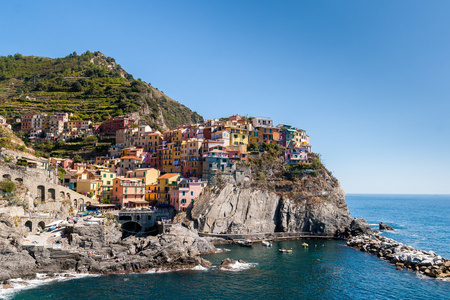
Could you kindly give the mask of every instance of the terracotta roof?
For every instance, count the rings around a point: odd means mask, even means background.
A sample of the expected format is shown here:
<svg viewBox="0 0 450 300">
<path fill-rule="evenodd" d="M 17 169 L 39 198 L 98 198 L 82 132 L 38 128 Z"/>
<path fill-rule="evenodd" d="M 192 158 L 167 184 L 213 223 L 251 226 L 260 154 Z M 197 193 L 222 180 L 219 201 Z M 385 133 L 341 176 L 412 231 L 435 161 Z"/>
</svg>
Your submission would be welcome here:
<svg viewBox="0 0 450 300">
<path fill-rule="evenodd" d="M 175 176 L 179 176 L 181 174 L 177 173 L 168 173 L 163 175 L 159 177 L 157 178 L 159 179 L 169 179 Z"/>
</svg>

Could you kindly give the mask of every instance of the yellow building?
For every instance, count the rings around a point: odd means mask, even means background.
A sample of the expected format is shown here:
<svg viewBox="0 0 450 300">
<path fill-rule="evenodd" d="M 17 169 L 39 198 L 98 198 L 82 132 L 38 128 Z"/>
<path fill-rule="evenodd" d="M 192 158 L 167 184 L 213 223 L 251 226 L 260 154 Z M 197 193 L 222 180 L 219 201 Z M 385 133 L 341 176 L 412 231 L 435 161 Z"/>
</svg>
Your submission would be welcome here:
<svg viewBox="0 0 450 300">
<path fill-rule="evenodd" d="M 169 188 L 172 186 L 176 186 L 177 182 L 177 181 L 181 176 L 181 174 L 177 173 L 168 173 L 158 177 L 157 182 L 157 194 L 158 192 L 157 198 L 158 202 L 166 204 L 169 204 Z"/>
<path fill-rule="evenodd" d="M 235 127 L 229 127 L 231 128 L 226 128 L 230 133 L 230 146 L 241 145 L 247 145 L 249 142 L 249 131 L 244 129 L 242 129 Z"/>
<path fill-rule="evenodd" d="M 161 147 L 163 140 L 163 135 L 158 131 L 151 133 L 144 136 L 144 147 L 145 151 L 150 152 L 156 152 L 156 151 L 160 145 Z"/>
<path fill-rule="evenodd" d="M 77 181 L 77 182 L 76 192 L 87 196 L 91 198 L 96 202 L 100 202 L 101 200 L 102 195 L 103 191 L 102 186 L 102 182 L 103 181 L 99 180 L 82 179 Z"/>
<path fill-rule="evenodd" d="M 107 200 L 111 201 L 112 197 L 113 187 L 113 181 L 116 177 L 116 174 L 112 172 L 108 171 L 100 171 L 100 175 L 103 187 L 102 200 Z"/>
<path fill-rule="evenodd" d="M 140 168 L 134 170 L 128 171 L 126 175 L 127 178 L 133 178 L 140 179 L 145 185 L 145 189 L 146 191 L 145 196 L 145 200 L 149 201 L 152 200 L 157 200 L 157 183 L 160 176 L 160 171 L 156 169 L 152 168 Z"/>
</svg>

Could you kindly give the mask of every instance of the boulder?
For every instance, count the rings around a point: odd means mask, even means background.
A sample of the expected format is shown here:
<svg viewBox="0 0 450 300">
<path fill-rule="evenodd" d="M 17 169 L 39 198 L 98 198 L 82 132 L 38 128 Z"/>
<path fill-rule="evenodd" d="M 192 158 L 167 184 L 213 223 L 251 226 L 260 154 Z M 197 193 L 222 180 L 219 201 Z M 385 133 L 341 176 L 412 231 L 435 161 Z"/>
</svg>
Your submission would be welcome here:
<svg viewBox="0 0 450 300">
<path fill-rule="evenodd" d="M 232 269 L 232 265 L 236 264 L 237 261 L 234 260 L 229 258 L 225 258 L 227 259 L 222 260 L 221 265 L 217 268 L 220 269 Z"/>
<path fill-rule="evenodd" d="M 393 227 L 382 222 L 380 222 L 379 225 L 379 230 L 394 230 L 394 228 Z"/>
</svg>

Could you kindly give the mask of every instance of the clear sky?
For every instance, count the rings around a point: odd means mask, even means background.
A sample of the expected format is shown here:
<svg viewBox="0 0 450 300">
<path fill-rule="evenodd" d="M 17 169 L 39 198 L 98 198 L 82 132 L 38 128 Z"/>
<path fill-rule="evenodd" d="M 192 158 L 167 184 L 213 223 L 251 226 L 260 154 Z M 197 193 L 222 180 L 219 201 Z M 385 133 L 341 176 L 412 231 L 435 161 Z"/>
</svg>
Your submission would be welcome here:
<svg viewBox="0 0 450 300">
<path fill-rule="evenodd" d="M 275 124 L 286 123 L 306 130 L 310 136 L 313 151 L 321 153 L 325 164 L 341 182 L 347 193 L 407 193 L 450 194 L 450 1 L 167 1 L 111 1 L 0 1 L 0 55 L 15 54 L 62 57 L 72 52 L 99 51 L 114 58 L 126 71 L 158 88 L 206 118 L 213 118 L 237 114 L 273 117 Z"/>
</svg>

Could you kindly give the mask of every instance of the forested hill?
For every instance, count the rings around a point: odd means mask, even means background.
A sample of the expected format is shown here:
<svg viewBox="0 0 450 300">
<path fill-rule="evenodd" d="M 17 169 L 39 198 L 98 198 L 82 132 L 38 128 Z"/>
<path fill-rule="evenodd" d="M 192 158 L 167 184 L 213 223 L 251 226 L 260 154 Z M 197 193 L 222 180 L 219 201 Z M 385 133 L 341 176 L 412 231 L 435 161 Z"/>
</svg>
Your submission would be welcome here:
<svg viewBox="0 0 450 300">
<path fill-rule="evenodd" d="M 73 113 L 72 120 L 91 120 L 96 124 L 111 117 L 127 114 L 139 115 L 144 122 L 158 129 L 170 129 L 186 123 L 195 123 L 203 121 L 202 117 L 185 106 L 167 96 L 162 92 L 141 80 L 135 79 L 115 62 L 114 58 L 108 57 L 101 53 L 88 51 L 80 55 L 73 53 L 63 58 L 54 59 L 45 57 L 25 56 L 18 54 L 0 57 L 0 115 L 10 118 L 29 112 L 42 112 L 49 113 L 59 111 Z"/>
</svg>

